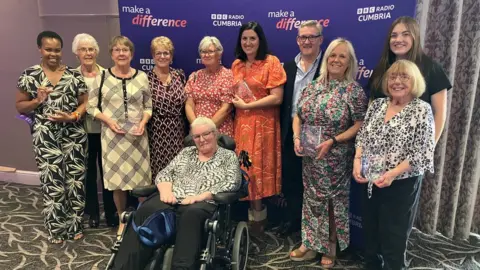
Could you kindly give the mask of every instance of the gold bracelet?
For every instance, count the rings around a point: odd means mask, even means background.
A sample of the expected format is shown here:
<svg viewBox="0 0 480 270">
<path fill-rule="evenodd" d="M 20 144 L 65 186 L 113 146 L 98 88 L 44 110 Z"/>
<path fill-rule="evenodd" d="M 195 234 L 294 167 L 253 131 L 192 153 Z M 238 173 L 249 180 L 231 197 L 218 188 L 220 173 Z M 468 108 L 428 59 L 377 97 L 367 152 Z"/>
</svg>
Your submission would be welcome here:
<svg viewBox="0 0 480 270">
<path fill-rule="evenodd" d="M 301 140 L 299 139 L 301 138 L 297 135 L 294 135 L 293 137 L 293 141 L 295 141 L 297 139 Z"/>
<path fill-rule="evenodd" d="M 74 121 L 78 122 L 80 119 L 80 113 L 79 113 L 75 111 L 70 114 L 74 116 L 76 120 Z"/>
</svg>

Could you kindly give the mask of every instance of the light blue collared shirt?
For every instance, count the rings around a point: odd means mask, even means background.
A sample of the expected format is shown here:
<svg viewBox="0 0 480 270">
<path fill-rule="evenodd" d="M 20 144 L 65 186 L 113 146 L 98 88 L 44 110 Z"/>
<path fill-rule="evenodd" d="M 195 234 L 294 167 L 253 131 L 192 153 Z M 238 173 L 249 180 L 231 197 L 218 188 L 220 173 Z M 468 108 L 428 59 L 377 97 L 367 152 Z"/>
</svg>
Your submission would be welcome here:
<svg viewBox="0 0 480 270">
<path fill-rule="evenodd" d="M 316 69 L 320 60 L 323 51 L 320 51 L 315 61 L 305 73 L 300 64 L 301 55 L 300 53 L 295 57 L 295 61 L 297 66 L 297 70 L 295 80 L 293 96 L 292 102 L 292 115 L 291 113 L 292 119 L 297 113 L 297 104 L 300 97 L 301 92 L 306 86 L 309 83 L 314 79 Z"/>
</svg>

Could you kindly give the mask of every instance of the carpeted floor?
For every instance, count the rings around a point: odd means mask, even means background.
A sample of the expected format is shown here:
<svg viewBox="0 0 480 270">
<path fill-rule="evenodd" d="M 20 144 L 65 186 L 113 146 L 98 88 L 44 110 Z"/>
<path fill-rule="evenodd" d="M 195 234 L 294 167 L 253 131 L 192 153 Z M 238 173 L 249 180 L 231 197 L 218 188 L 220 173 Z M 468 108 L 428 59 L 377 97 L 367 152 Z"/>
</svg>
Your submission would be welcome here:
<svg viewBox="0 0 480 270">
<path fill-rule="evenodd" d="M 74 242 L 69 240 L 61 245 L 48 244 L 41 214 L 42 202 L 39 187 L 0 183 L 0 269 L 104 269 L 109 257 L 109 248 L 113 244 L 115 232 L 112 228 L 101 227 L 97 229 L 86 229 L 84 239 Z M 408 261 L 411 269 L 452 269 L 473 270 L 480 269 L 480 236 L 472 235 L 468 241 L 455 242 L 438 235 L 430 236 L 414 230 L 409 241 Z M 288 238 L 282 239 L 268 233 L 261 239 L 253 239 L 252 252 L 249 262 L 249 269 L 319 269 L 319 260 L 302 263 L 291 262 L 288 258 L 289 251 L 299 244 L 300 239 L 298 234 Z M 352 253 L 341 255 L 335 269 L 361 269 L 361 258 Z"/>
</svg>

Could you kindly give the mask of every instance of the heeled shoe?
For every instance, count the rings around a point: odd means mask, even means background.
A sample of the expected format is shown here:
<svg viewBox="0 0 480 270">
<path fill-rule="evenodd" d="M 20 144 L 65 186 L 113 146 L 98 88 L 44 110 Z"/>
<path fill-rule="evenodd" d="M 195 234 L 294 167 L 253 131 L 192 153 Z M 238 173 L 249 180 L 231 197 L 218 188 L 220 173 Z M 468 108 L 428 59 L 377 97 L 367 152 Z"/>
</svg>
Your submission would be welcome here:
<svg viewBox="0 0 480 270">
<path fill-rule="evenodd" d="M 92 228 L 98 228 L 99 226 L 99 217 L 97 216 L 98 217 L 91 216 L 89 219 L 89 227 Z"/>
</svg>

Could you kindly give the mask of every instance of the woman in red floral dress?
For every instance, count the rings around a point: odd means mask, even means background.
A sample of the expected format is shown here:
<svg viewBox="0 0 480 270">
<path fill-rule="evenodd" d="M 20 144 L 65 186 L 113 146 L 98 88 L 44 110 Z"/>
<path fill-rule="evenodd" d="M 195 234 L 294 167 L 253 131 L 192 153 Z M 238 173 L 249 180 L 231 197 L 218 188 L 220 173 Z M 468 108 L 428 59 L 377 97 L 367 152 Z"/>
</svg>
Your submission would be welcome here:
<svg viewBox="0 0 480 270">
<path fill-rule="evenodd" d="M 198 117 L 202 116 L 212 119 L 221 133 L 229 136 L 233 138 L 233 125 L 232 106 L 233 92 L 232 88 L 233 82 L 233 76 L 231 70 L 222 66 L 220 61 L 223 53 L 223 48 L 219 40 L 215 37 L 206 36 L 200 41 L 199 50 L 202 62 L 205 66 L 205 68 L 192 73 L 189 77 L 185 90 L 187 97 L 185 111 L 190 124 Z"/>
</svg>

